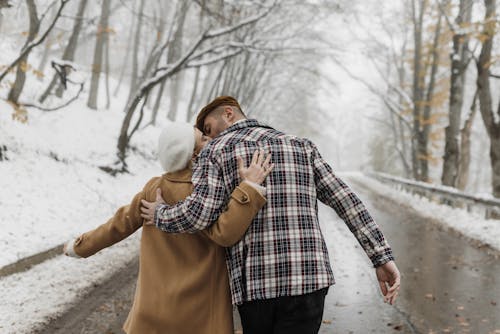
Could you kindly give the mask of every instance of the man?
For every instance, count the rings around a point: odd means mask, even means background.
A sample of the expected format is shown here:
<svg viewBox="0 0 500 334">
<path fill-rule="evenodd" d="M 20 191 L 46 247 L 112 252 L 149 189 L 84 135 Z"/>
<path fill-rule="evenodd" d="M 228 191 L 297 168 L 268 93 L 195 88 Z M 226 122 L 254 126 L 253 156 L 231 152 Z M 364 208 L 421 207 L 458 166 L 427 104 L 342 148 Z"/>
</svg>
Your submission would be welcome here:
<svg viewBox="0 0 500 334">
<path fill-rule="evenodd" d="M 317 199 L 333 208 L 348 226 L 376 267 L 376 273 L 385 301 L 392 304 L 395 300 L 400 286 L 400 274 L 393 260 L 392 251 L 379 228 L 357 196 L 333 173 L 331 168 L 322 158 L 314 144 L 308 140 L 285 134 L 251 119 L 246 119 L 237 101 L 233 97 L 223 96 L 215 99 L 201 110 L 195 125 L 208 136 L 213 138 L 200 154 L 193 169 L 193 193 L 184 201 L 171 206 L 164 204 L 160 198 L 155 203 L 143 202 L 143 218 L 153 220 L 158 228 L 170 233 L 193 232 L 204 229 L 211 225 L 223 210 L 229 195 L 238 183 L 237 155 L 249 162 L 255 150 L 259 149 L 271 154 L 274 168 L 265 183 L 267 203 L 255 218 L 243 239 L 226 251 L 233 305 L 238 305 L 244 333 L 317 333 L 321 324 L 325 296 L 329 287 L 334 281 L 327 250 L 318 222 Z"/>
</svg>

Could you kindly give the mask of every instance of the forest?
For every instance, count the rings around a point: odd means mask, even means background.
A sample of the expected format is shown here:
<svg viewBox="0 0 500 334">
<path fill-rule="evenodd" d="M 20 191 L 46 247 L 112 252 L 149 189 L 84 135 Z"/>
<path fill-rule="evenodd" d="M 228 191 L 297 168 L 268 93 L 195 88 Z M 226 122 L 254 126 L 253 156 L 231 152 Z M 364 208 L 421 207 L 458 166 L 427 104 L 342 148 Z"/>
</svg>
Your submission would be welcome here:
<svg viewBox="0 0 500 334">
<path fill-rule="evenodd" d="M 345 83 L 337 79 L 340 71 L 364 88 L 358 93 L 372 102 L 370 111 L 365 110 L 357 116 L 368 120 L 371 125 L 361 144 L 369 154 L 367 159 L 358 154 L 362 170 L 373 170 L 489 196 L 500 197 L 500 104 L 497 83 L 500 79 L 497 10 L 495 0 L 394 0 L 381 2 L 343 1 L 267 1 L 195 0 L 191 1 L 63 0 L 0 0 L 0 30 L 3 53 L 0 59 L 0 97 L 10 104 L 13 121 L 22 123 L 29 119 L 30 110 L 61 114 L 77 100 L 85 100 L 89 110 L 107 110 L 119 92 L 127 91 L 127 99 L 123 103 L 120 129 L 116 136 L 116 159 L 103 169 L 111 173 L 127 172 L 127 157 L 134 148 L 132 139 L 137 133 L 166 120 L 192 120 L 200 108 L 216 96 L 229 95 L 237 97 L 250 116 L 303 136 L 311 136 L 322 131 L 337 131 L 317 128 L 336 117 L 347 117 L 352 111 L 325 107 Z M 348 59 L 354 54 L 366 60 L 354 69 Z M 345 137 L 356 131 L 355 122 L 346 129 L 336 129 Z M 340 36 L 360 46 L 354 49 L 339 42 Z M 0 142 L 0 161 L 9 147 Z M 340 147 L 338 155 L 351 148 Z"/>
</svg>

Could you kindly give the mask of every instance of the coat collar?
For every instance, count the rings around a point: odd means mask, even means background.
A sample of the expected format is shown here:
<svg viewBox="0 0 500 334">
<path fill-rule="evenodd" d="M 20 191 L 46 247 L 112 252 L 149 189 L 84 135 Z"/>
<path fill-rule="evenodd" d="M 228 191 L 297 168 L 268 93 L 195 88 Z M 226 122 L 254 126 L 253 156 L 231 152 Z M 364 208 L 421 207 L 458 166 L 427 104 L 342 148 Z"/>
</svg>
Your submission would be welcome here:
<svg viewBox="0 0 500 334">
<path fill-rule="evenodd" d="M 222 132 L 220 133 L 218 137 L 223 136 L 231 132 L 236 131 L 240 129 L 251 127 L 261 127 L 273 129 L 273 128 L 267 125 L 261 123 L 255 119 L 245 119 L 240 121 L 239 121 L 229 127 Z"/>
<path fill-rule="evenodd" d="M 168 180 L 173 182 L 184 183 L 191 183 L 192 173 L 192 168 L 190 163 L 189 166 L 186 168 L 182 170 L 174 172 L 169 172 L 164 174 L 163 177 Z"/>
</svg>

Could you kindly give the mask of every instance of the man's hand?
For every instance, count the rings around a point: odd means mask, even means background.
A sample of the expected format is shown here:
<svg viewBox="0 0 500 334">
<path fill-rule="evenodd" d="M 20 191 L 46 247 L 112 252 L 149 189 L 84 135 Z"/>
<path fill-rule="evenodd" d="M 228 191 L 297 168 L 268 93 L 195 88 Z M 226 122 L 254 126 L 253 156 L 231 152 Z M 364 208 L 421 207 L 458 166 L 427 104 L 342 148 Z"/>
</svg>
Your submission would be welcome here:
<svg viewBox="0 0 500 334">
<path fill-rule="evenodd" d="M 142 205 L 141 208 L 141 217 L 143 217 L 145 221 L 143 225 L 155 225 L 154 220 L 154 216 L 156 208 L 159 205 L 166 204 L 165 200 L 163 199 L 160 188 L 159 187 L 156 191 L 156 198 L 155 202 L 149 202 L 145 200 L 141 200 Z"/>
<path fill-rule="evenodd" d="M 376 274 L 380 287 L 382 293 L 384 297 L 384 302 L 388 302 L 389 304 L 393 305 L 399 292 L 400 286 L 400 273 L 394 261 L 389 261 L 383 265 L 376 268 Z"/>
</svg>

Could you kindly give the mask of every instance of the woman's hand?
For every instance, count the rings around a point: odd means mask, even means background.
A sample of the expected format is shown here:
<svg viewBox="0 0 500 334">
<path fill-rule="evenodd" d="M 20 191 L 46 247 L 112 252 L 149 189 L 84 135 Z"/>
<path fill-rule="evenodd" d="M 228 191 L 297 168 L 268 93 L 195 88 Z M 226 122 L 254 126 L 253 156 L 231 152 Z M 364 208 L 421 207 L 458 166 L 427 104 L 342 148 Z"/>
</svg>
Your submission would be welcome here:
<svg viewBox="0 0 500 334">
<path fill-rule="evenodd" d="M 246 168 L 243 161 L 241 157 L 237 157 L 238 163 L 238 172 L 240 177 L 243 181 L 247 181 L 252 182 L 258 184 L 262 184 L 266 177 L 270 174 L 274 167 L 274 164 L 270 163 L 271 157 L 270 153 L 266 158 L 263 150 L 256 150 L 253 155 L 250 165 Z"/>
</svg>

